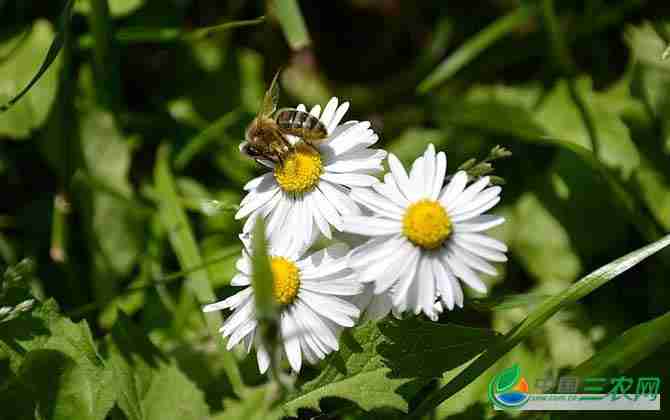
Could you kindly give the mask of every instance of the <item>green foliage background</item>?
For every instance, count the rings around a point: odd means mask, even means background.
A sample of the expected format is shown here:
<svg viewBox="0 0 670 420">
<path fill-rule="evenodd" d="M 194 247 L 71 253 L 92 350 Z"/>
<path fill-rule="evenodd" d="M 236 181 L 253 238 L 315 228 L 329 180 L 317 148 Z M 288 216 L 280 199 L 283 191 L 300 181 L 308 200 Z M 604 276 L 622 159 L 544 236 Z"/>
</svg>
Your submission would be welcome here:
<svg viewBox="0 0 670 420">
<path fill-rule="evenodd" d="M 517 362 L 534 392 L 534 380 L 569 373 L 580 376 L 661 376 L 665 392 L 670 375 L 670 288 L 668 278 L 670 255 L 665 250 L 624 274 L 615 276 L 668 244 L 662 235 L 670 229 L 670 60 L 662 59 L 670 41 L 670 6 L 643 0 L 534 1 L 492 0 L 449 1 L 351 0 L 337 2 L 177 0 L 0 1 L 0 265 L 6 271 L 0 285 L 0 419 L 268 419 L 286 416 L 357 419 L 419 417 L 434 419 L 507 418 L 510 414 L 493 412 L 486 396 L 490 378 Z M 227 351 L 217 332 L 222 314 L 201 314 L 200 306 L 236 292 L 228 283 L 235 271 L 241 225 L 232 218 L 244 184 L 260 170 L 237 150 L 269 79 L 281 67 L 282 105 L 325 103 L 331 95 L 352 102 L 350 119 L 371 120 L 383 146 L 409 164 L 430 141 L 447 152 L 450 172 L 471 157 L 482 158 L 497 143 L 509 148 L 514 156 L 496 164 L 496 174 L 507 181 L 498 211 L 508 221 L 494 233 L 510 246 L 510 260 L 489 283 L 489 296 L 469 295 L 464 309 L 444 314 L 439 324 L 413 318 L 364 324 L 342 335 L 341 350 L 316 367 L 306 368 L 287 392 L 257 373 L 254 357 Z M 601 413 L 535 416 L 606 418 Z M 653 242 L 652 246 L 607 265 L 610 261 Z"/>
</svg>

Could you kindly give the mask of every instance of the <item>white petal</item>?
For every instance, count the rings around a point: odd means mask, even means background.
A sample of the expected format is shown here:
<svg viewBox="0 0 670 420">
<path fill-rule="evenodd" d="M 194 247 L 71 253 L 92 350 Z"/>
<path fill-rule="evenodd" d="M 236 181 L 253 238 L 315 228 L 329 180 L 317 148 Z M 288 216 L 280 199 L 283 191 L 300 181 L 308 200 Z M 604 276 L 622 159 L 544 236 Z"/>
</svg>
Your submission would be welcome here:
<svg viewBox="0 0 670 420">
<path fill-rule="evenodd" d="M 388 173 L 384 177 L 384 183 L 379 183 L 372 186 L 374 190 L 394 202 L 398 206 L 405 210 L 410 204 L 410 203 L 404 195 L 400 191 L 392 174 Z"/>
<path fill-rule="evenodd" d="M 503 252 L 507 252 L 508 249 L 505 243 L 496 239 L 490 237 L 484 234 L 474 233 L 461 233 L 463 234 L 454 235 L 454 239 L 458 239 L 459 241 L 463 241 L 469 243 L 479 245 L 496 250 Z"/>
<path fill-rule="evenodd" d="M 356 281 L 357 274 L 339 279 L 323 281 L 319 281 L 302 279 L 300 287 L 313 292 L 317 293 L 342 296 L 353 296 L 359 294 L 363 291 L 363 285 Z"/>
<path fill-rule="evenodd" d="M 397 186 L 400 191 L 409 202 L 416 201 L 418 194 L 414 193 L 411 186 L 410 181 L 404 168 L 402 164 L 394 154 L 390 153 L 387 159 L 388 164 L 390 169 L 392 173 Z"/>
<path fill-rule="evenodd" d="M 267 203 L 279 192 L 279 188 L 276 187 L 260 193 L 256 193 L 255 191 L 251 191 L 245 199 L 248 197 L 251 197 L 238 211 L 235 215 L 235 219 L 238 220 L 243 218 L 247 216 L 260 207 Z"/>
<path fill-rule="evenodd" d="M 431 259 L 432 263 L 433 275 L 435 276 L 436 284 L 436 290 L 442 300 L 449 310 L 453 310 L 455 301 L 455 296 L 450 277 L 452 276 L 441 260 L 441 259 L 436 258 Z"/>
<path fill-rule="evenodd" d="M 296 372 L 300 372 L 302 361 L 301 352 L 299 342 L 299 332 L 296 324 L 291 315 L 286 310 L 281 316 L 281 332 L 284 343 L 284 348 L 291 368 Z"/>
<path fill-rule="evenodd" d="M 435 293 L 435 281 L 432 268 L 432 258 L 426 255 L 420 262 L 418 270 L 418 277 L 417 281 L 418 285 L 418 302 L 424 314 L 433 321 L 437 321 L 437 315 L 434 311 Z"/>
<path fill-rule="evenodd" d="M 343 218 L 342 230 L 346 232 L 354 233 L 362 235 L 375 236 L 396 234 L 402 231 L 402 223 L 398 220 L 394 220 L 374 217 L 358 216 L 350 216 Z"/>
<path fill-rule="evenodd" d="M 421 156 L 414 161 L 409 175 L 410 184 L 413 192 L 418 199 L 427 197 L 426 190 L 426 183 L 424 177 L 425 174 L 424 169 L 424 158 L 425 157 Z M 432 182 L 430 185 L 432 186 Z"/>
<path fill-rule="evenodd" d="M 386 316 L 390 311 L 392 307 L 392 302 L 389 294 L 387 293 L 377 295 L 373 295 L 373 297 L 370 301 L 366 308 L 363 321 L 371 320 L 376 321 Z"/>
<path fill-rule="evenodd" d="M 299 298 L 295 303 L 296 310 L 298 311 L 301 318 L 309 327 L 311 332 L 323 342 L 327 346 L 332 350 L 337 351 L 339 347 L 337 338 L 334 333 L 314 310 Z"/>
<path fill-rule="evenodd" d="M 246 191 L 252 190 L 258 188 L 262 190 L 266 190 L 273 184 L 275 184 L 273 172 L 268 172 L 263 175 L 259 176 L 246 183 L 243 188 Z"/>
<path fill-rule="evenodd" d="M 304 104 L 301 104 L 297 105 L 296 109 L 299 111 L 305 112 L 307 111 L 305 106 Z"/>
<path fill-rule="evenodd" d="M 307 194 L 304 198 L 308 208 L 312 215 L 313 215 L 314 221 L 319 230 L 326 238 L 330 239 L 332 238 L 332 234 L 328 223 L 321 211 L 318 205 L 315 201 L 315 194 Z"/>
<path fill-rule="evenodd" d="M 249 287 L 235 294 L 224 300 L 214 303 L 206 305 L 202 308 L 203 312 L 209 312 L 221 310 L 228 308 L 234 308 L 238 306 L 251 296 L 253 290 Z"/>
<path fill-rule="evenodd" d="M 331 133 L 333 132 L 335 128 L 340 122 L 348 110 L 350 105 L 349 102 L 344 102 L 339 106 L 334 115 L 332 119 L 327 127 L 328 132 Z"/>
<path fill-rule="evenodd" d="M 444 183 L 446 172 L 446 154 L 443 152 L 438 152 L 436 159 L 436 166 L 432 191 L 430 195 L 430 199 L 437 200 L 440 192 Z"/>
<path fill-rule="evenodd" d="M 451 222 L 456 223 L 466 221 L 480 215 L 488 210 L 492 208 L 500 201 L 500 196 L 493 198 L 487 202 L 472 210 L 455 215 L 451 216 Z"/>
<path fill-rule="evenodd" d="M 338 213 L 336 209 L 320 190 L 317 188 L 312 191 L 313 203 L 315 203 L 321 213 L 330 225 L 334 226 L 336 229 L 341 230 L 342 222 L 341 217 Z"/>
<path fill-rule="evenodd" d="M 250 278 L 246 275 L 240 273 L 236 275 L 231 279 L 230 284 L 232 286 L 246 286 L 250 285 Z"/>
<path fill-rule="evenodd" d="M 446 260 L 451 270 L 455 275 L 469 286 L 475 290 L 482 293 L 486 292 L 487 288 L 480 278 L 464 263 L 454 254 L 449 251 L 446 255 Z"/>
<path fill-rule="evenodd" d="M 363 147 L 363 148 L 375 143 L 377 139 L 376 139 L 373 131 L 369 129 L 370 123 L 366 121 L 347 126 L 344 126 L 342 131 L 335 130 L 330 141 L 329 140 L 328 145 L 332 150 L 335 155 L 340 155 L 353 150 Z"/>
<path fill-rule="evenodd" d="M 444 207 L 446 208 L 454 201 L 456 197 L 462 193 L 464 189 L 467 184 L 468 177 L 465 171 L 458 171 L 453 177 L 450 181 L 448 185 L 444 188 L 439 198 L 439 200 Z"/>
<path fill-rule="evenodd" d="M 382 159 L 348 159 L 338 156 L 330 163 L 323 168 L 328 173 L 344 173 L 358 171 L 358 172 L 371 171 L 380 171 L 384 168 L 381 163 Z"/>
<path fill-rule="evenodd" d="M 480 215 L 466 221 L 457 223 L 454 224 L 454 232 L 460 233 L 463 232 L 478 232 L 487 230 L 499 225 L 505 222 L 504 218 L 500 216 L 490 215 Z"/>
<path fill-rule="evenodd" d="M 373 238 L 353 250 L 349 256 L 348 263 L 353 267 L 359 269 L 384 260 L 387 256 L 394 252 L 400 244 L 407 242 L 402 236 L 398 235 L 392 237 L 381 237 Z"/>
<path fill-rule="evenodd" d="M 393 219 L 402 219 L 404 213 L 404 209 L 400 207 L 385 197 L 368 189 L 360 188 L 353 188 L 350 193 L 350 197 L 382 216 Z"/>
<path fill-rule="evenodd" d="M 358 215 L 361 213 L 360 209 L 350 197 L 342 191 L 343 187 L 332 184 L 326 181 L 319 182 L 318 188 L 328 200 L 337 210 L 342 216 L 350 216 Z"/>
<path fill-rule="evenodd" d="M 359 316 L 360 310 L 354 305 L 342 299 L 332 296 L 327 297 L 305 290 L 300 290 L 299 295 L 300 300 L 302 301 L 318 314 L 333 321 L 339 325 L 346 327 L 352 327 L 354 324 L 354 319 Z"/>
<path fill-rule="evenodd" d="M 487 176 L 481 178 L 477 181 L 468 187 L 458 196 L 452 202 L 447 205 L 447 211 L 451 213 L 457 211 L 460 207 L 465 205 L 471 201 L 477 195 L 488 185 L 491 179 Z"/>
<path fill-rule="evenodd" d="M 337 108 L 338 102 L 338 98 L 334 97 L 329 100 L 320 118 L 321 122 L 323 123 L 325 127 L 329 127 L 335 112 Z"/>
<path fill-rule="evenodd" d="M 433 186 L 435 182 L 436 164 L 436 154 L 435 149 L 433 144 L 431 142 L 424 153 L 424 183 L 423 187 L 424 191 L 424 196 L 430 198 L 432 195 L 433 190 Z"/>
<path fill-rule="evenodd" d="M 270 364 L 270 359 L 269 355 L 266 350 L 262 347 L 261 346 L 257 346 L 256 355 L 257 353 L 257 360 L 259 371 L 262 374 L 266 372 Z"/>
<path fill-rule="evenodd" d="M 471 253 L 467 250 L 461 247 L 454 243 L 449 248 L 454 254 L 456 258 L 463 262 L 471 268 L 486 274 L 494 276 L 497 275 L 496 269 L 489 263 L 480 257 Z"/>
<path fill-rule="evenodd" d="M 402 272 L 396 285 L 392 290 L 392 296 L 393 306 L 396 307 L 402 308 L 402 312 L 406 306 L 406 300 L 408 292 L 413 283 L 417 280 L 416 277 L 421 252 L 413 255 L 411 263 L 406 266 L 404 272 Z"/>
<path fill-rule="evenodd" d="M 335 184 L 339 184 L 344 185 L 351 187 L 369 187 L 379 182 L 379 180 L 373 176 L 364 174 L 350 173 L 344 173 L 324 172 L 320 177 Z"/>
<path fill-rule="evenodd" d="M 485 189 L 477 195 L 472 200 L 453 210 L 454 211 L 449 214 L 454 216 L 458 215 L 475 210 L 484 205 L 494 198 L 498 197 L 501 191 L 502 190 L 500 186 L 494 186 Z"/>
<path fill-rule="evenodd" d="M 250 320 L 244 324 L 234 331 L 231 335 L 226 345 L 226 349 L 230 350 L 243 339 L 249 335 L 253 336 L 257 323 L 255 320 Z"/>
<path fill-rule="evenodd" d="M 402 247 L 392 254 L 388 263 L 384 264 L 385 268 L 384 272 L 375 280 L 374 287 L 374 294 L 380 294 L 385 292 L 396 283 L 400 276 L 410 265 L 415 264 L 420 253 L 419 249 L 408 242 L 405 242 Z"/>
<path fill-rule="evenodd" d="M 254 319 L 254 311 L 255 311 L 253 299 L 249 298 L 243 302 L 244 303 L 233 312 L 233 314 L 228 317 L 219 330 L 224 336 L 229 336 L 239 327 Z"/>
<path fill-rule="evenodd" d="M 282 196 L 275 208 L 266 221 L 266 234 L 269 236 L 274 236 L 275 232 L 279 232 L 285 224 L 288 215 L 293 207 L 292 204 L 293 199 L 287 196 L 282 193 L 280 193 Z"/>
<path fill-rule="evenodd" d="M 321 111 L 321 106 L 318 104 L 313 106 L 309 113 L 313 116 L 317 118 L 319 118 Z"/>
</svg>

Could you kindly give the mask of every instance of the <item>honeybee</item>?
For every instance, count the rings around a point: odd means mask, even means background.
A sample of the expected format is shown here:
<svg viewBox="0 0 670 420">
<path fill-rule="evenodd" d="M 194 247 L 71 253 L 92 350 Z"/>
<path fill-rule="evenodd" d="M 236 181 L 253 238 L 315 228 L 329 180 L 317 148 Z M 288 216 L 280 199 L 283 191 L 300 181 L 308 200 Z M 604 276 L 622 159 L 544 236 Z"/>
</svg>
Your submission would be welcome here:
<svg viewBox="0 0 670 420">
<path fill-rule="evenodd" d="M 328 135 L 326 127 L 319 119 L 308 113 L 294 108 L 283 108 L 276 112 L 279 96 L 279 88 L 277 82 L 279 71 L 274 77 L 269 88 L 266 92 L 258 114 L 248 127 L 245 135 L 246 141 L 241 144 L 241 151 L 248 156 L 255 159 L 265 159 L 282 165 L 285 157 L 295 149 L 295 145 L 290 142 L 286 135 L 292 135 L 300 138 L 300 142 L 312 147 L 316 150 L 316 146 L 324 141 Z"/>
</svg>

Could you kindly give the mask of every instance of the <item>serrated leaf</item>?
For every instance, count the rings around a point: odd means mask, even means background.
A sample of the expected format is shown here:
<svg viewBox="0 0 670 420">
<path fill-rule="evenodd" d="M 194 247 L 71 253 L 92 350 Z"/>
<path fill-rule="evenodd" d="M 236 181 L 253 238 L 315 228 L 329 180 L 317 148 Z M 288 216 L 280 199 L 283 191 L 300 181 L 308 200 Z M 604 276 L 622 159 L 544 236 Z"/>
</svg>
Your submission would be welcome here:
<svg viewBox="0 0 670 420">
<path fill-rule="evenodd" d="M 298 409 L 306 407 L 319 410 L 319 400 L 328 397 L 343 398 L 352 401 L 365 410 L 380 408 L 393 408 L 407 412 L 409 400 L 432 378 L 440 377 L 443 373 L 459 366 L 489 346 L 498 335 L 490 330 L 464 327 L 452 324 L 441 324 L 413 319 L 389 320 L 377 324 L 369 322 L 344 333 L 340 341 L 340 350 L 328 358 L 325 367 L 318 377 L 300 385 L 296 393 L 290 396 L 284 406 L 288 415 L 295 415 Z"/>
<path fill-rule="evenodd" d="M 159 420 L 206 419 L 209 414 L 209 409 L 204 399 L 204 395 L 178 368 L 173 362 L 169 362 L 148 339 L 143 331 L 133 325 L 125 315 L 120 314 L 108 340 L 110 359 L 118 379 L 120 387 L 118 402 L 120 408 L 129 420 Z"/>
<path fill-rule="evenodd" d="M 113 371 L 107 363 L 99 356 L 90 331 L 85 321 L 76 324 L 59 314 L 57 306 L 53 300 L 38 305 L 29 314 L 0 325 L 0 351 L 5 353 L 9 358 L 9 366 L 15 377 L 8 387 L 8 394 L 13 399 L 12 406 L 18 410 L 38 411 L 40 419 L 70 419 L 76 414 L 77 418 L 96 420 L 104 419 L 116 399 L 117 389 Z"/>
<path fill-rule="evenodd" d="M 609 168 L 618 171 L 622 179 L 628 179 L 633 171 L 639 166 L 640 160 L 637 148 L 631 139 L 629 130 L 623 122 L 617 112 L 608 107 L 607 95 L 594 93 L 590 79 L 583 78 L 576 80 L 576 89 L 587 107 L 587 111 L 593 121 L 595 131 L 597 135 L 599 159 Z M 579 111 L 570 96 L 567 82 L 561 80 L 549 94 L 535 116 L 550 136 L 567 140 L 591 150 L 591 142 L 588 130 Z"/>
<path fill-rule="evenodd" d="M 560 310 L 584 297 L 617 276 L 670 245 L 670 234 L 659 240 L 627 254 L 597 269 L 560 293 L 549 298 L 534 310 L 520 323 L 513 328 L 501 339 L 495 343 L 448 383 L 424 399 L 416 409 L 410 414 L 410 418 L 421 418 L 428 412 L 475 380 L 501 358 L 534 332 Z"/>
</svg>

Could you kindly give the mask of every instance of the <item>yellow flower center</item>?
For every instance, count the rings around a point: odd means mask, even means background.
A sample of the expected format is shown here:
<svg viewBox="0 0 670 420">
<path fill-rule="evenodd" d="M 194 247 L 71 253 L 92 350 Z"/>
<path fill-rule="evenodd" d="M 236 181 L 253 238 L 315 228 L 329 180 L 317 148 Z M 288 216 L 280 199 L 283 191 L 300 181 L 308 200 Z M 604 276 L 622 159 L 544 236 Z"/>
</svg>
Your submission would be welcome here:
<svg viewBox="0 0 670 420">
<path fill-rule="evenodd" d="M 439 247 L 450 235 L 452 231 L 452 225 L 448 215 L 444 208 L 436 201 L 424 199 L 411 204 L 407 209 L 403 219 L 403 233 L 412 243 L 427 249 L 433 249 Z"/>
<path fill-rule="evenodd" d="M 320 176 L 323 170 L 321 158 L 318 152 L 306 145 L 297 145 L 296 150 L 283 159 L 283 164 L 275 166 L 274 175 L 277 182 L 284 192 L 291 193 L 300 194 L 311 191 L 317 184 Z"/>
<path fill-rule="evenodd" d="M 287 259 L 282 257 L 271 257 L 271 268 L 273 276 L 273 292 L 275 300 L 279 305 L 287 305 L 293 302 L 298 294 L 300 283 L 299 271 L 296 265 Z"/>
</svg>

